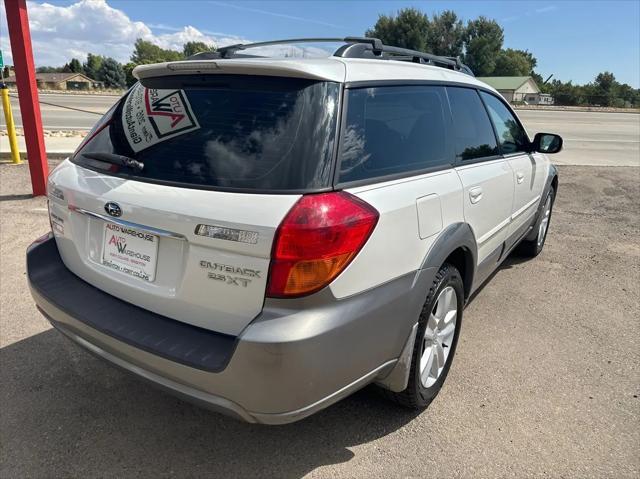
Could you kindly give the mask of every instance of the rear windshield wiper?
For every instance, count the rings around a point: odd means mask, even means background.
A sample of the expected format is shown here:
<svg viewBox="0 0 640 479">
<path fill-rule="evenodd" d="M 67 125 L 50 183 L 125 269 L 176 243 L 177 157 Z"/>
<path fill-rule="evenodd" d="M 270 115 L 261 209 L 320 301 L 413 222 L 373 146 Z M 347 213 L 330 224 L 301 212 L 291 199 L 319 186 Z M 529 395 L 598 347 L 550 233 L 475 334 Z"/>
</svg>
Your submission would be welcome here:
<svg viewBox="0 0 640 479">
<path fill-rule="evenodd" d="M 86 153 L 80 153 L 83 157 L 96 160 L 101 161 L 112 164 L 127 167 L 133 169 L 137 171 L 142 171 L 144 168 L 144 163 L 129 157 L 112 153 L 106 152 L 88 152 Z"/>
</svg>

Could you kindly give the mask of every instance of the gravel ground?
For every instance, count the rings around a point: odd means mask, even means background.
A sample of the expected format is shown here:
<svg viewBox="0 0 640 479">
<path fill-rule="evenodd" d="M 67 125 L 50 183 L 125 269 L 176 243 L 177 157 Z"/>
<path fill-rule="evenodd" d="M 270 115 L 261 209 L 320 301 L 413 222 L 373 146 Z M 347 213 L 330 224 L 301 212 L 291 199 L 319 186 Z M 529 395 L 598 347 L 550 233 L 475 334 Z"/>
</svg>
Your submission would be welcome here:
<svg viewBox="0 0 640 479">
<path fill-rule="evenodd" d="M 0 305 L 0 477 L 304 477 L 594 477 L 637 478 L 640 473 L 640 167 L 560 167 L 560 190 L 545 251 L 534 261 L 511 258 L 465 309 L 464 325 L 454 364 L 440 396 L 422 414 L 395 408 L 369 388 L 302 422 L 280 427 L 251 426 L 192 406 L 154 389 L 88 355 L 53 331 L 33 306 L 25 280 L 24 251 L 30 241 L 48 230 L 45 199 L 30 199 L 26 166 L 0 165 Z"/>
</svg>

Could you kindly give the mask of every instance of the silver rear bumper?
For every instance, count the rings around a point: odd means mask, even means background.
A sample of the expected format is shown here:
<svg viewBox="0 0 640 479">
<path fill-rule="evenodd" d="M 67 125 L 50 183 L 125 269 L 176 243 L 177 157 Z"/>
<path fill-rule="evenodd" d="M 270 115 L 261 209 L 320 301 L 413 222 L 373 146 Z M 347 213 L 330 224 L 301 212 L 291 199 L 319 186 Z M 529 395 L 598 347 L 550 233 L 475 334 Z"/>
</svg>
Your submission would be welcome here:
<svg viewBox="0 0 640 479">
<path fill-rule="evenodd" d="M 426 293 L 419 293 L 428 274 L 401 278 L 368 292 L 339 301 L 326 290 L 306 298 L 290 300 L 268 300 L 262 312 L 235 341 L 235 346 L 224 369 L 214 372 L 187 365 L 120 340 L 80 320 L 50 294 L 45 294 L 32 270 L 39 267 L 28 262 L 28 275 L 31 292 L 38 307 L 57 330 L 92 353 L 182 398 L 246 421 L 267 424 L 284 424 L 304 418 L 332 404 L 371 382 L 382 381 L 390 375 L 411 333 Z M 44 242 L 30 246 L 29 254 Z M 120 302 L 117 298 L 109 296 L 111 301 Z M 72 288 L 66 295 L 73 295 Z"/>
</svg>

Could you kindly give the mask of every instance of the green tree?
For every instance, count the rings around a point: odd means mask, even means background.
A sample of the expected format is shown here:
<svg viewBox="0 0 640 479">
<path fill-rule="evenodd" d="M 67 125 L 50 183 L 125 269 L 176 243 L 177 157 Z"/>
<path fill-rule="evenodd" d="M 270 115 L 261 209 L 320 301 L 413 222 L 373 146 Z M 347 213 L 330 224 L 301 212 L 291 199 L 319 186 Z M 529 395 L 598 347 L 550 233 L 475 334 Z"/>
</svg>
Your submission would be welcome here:
<svg viewBox="0 0 640 479">
<path fill-rule="evenodd" d="M 100 73 L 104 57 L 100 55 L 96 55 L 89 53 L 86 61 L 83 65 L 84 74 L 93 79 L 99 81 L 103 79 L 100 77 Z"/>
<path fill-rule="evenodd" d="M 492 74 L 496 65 L 496 60 L 502 48 L 504 37 L 504 33 L 502 28 L 496 21 L 488 19 L 481 15 L 478 19 L 468 22 L 467 26 L 465 62 L 477 76 L 488 76 Z"/>
<path fill-rule="evenodd" d="M 585 91 L 578 85 L 573 85 L 571 81 L 565 83 L 559 80 L 555 79 L 548 84 L 548 92 L 554 97 L 555 104 L 560 105 L 566 105 L 571 106 L 576 105 L 587 104 L 589 99 L 585 97 Z"/>
<path fill-rule="evenodd" d="M 134 50 L 130 60 L 137 65 L 182 60 L 183 56 L 181 52 L 168 49 L 164 49 L 148 41 L 139 38 L 135 41 Z"/>
<path fill-rule="evenodd" d="M 210 45 L 203 42 L 195 41 L 191 41 L 183 44 L 183 56 L 186 58 L 201 52 L 208 52 L 215 51 L 216 47 L 214 45 Z"/>
<path fill-rule="evenodd" d="M 78 59 L 74 58 L 73 57 L 69 63 L 69 65 L 71 72 L 76 73 L 82 73 L 84 72 L 83 67 L 81 63 Z"/>
<path fill-rule="evenodd" d="M 432 54 L 455 57 L 462 56 L 466 32 L 466 29 L 461 21 L 453 11 L 448 10 L 438 14 L 434 14 L 428 26 L 427 41 L 427 48 Z"/>
<path fill-rule="evenodd" d="M 605 106 L 614 106 L 616 95 L 619 89 L 620 84 L 617 82 L 613 73 L 606 71 L 598 74 L 593 85 L 593 100 L 598 104 Z"/>
<path fill-rule="evenodd" d="M 618 82 L 617 82 L 613 73 L 607 71 L 600 73 L 596 76 L 595 81 L 596 86 L 600 88 L 605 91 L 611 91 Z"/>
<path fill-rule="evenodd" d="M 423 51 L 427 51 L 427 38 L 429 30 L 429 21 L 427 16 L 419 10 L 415 8 L 407 8 L 399 11 L 395 16 L 391 15 L 380 15 L 376 23 L 372 29 L 366 31 L 365 35 L 369 37 L 379 38 L 386 44 L 399 47 Z"/>
<path fill-rule="evenodd" d="M 125 79 L 126 87 L 131 87 L 137 81 L 132 72 L 133 70 L 137 65 L 131 62 L 128 63 L 122 66 L 125 73 Z"/>
<path fill-rule="evenodd" d="M 124 88 L 126 85 L 126 76 L 124 71 L 122 65 L 112 58 L 105 58 L 102 63 L 100 70 L 99 75 L 107 88 Z"/>
<path fill-rule="evenodd" d="M 640 106 L 640 89 L 633 89 L 630 85 L 626 84 L 621 84 L 618 88 L 617 95 L 625 107 L 636 107 Z"/>
<path fill-rule="evenodd" d="M 510 49 L 505 49 L 500 52 L 496 58 L 495 65 L 492 75 L 497 76 L 531 76 L 536 65 L 537 61 L 532 54 L 526 51 Z"/>
</svg>

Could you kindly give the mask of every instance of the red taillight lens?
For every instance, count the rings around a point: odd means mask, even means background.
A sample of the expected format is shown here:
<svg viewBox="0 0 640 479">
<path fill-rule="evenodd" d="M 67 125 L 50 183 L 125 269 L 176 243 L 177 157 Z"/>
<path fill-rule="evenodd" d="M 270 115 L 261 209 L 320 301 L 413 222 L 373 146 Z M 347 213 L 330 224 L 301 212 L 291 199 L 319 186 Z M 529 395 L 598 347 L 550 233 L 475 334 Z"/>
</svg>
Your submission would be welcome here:
<svg viewBox="0 0 640 479">
<path fill-rule="evenodd" d="M 267 295 L 271 297 L 289 297 L 305 295 L 317 291 L 327 285 L 344 269 L 360 250 L 371 234 L 378 220 L 379 214 L 373 207 L 356 197 L 346 192 L 333 192 L 303 196 L 291 209 L 280 225 L 276 233 L 271 263 Z"/>
</svg>

